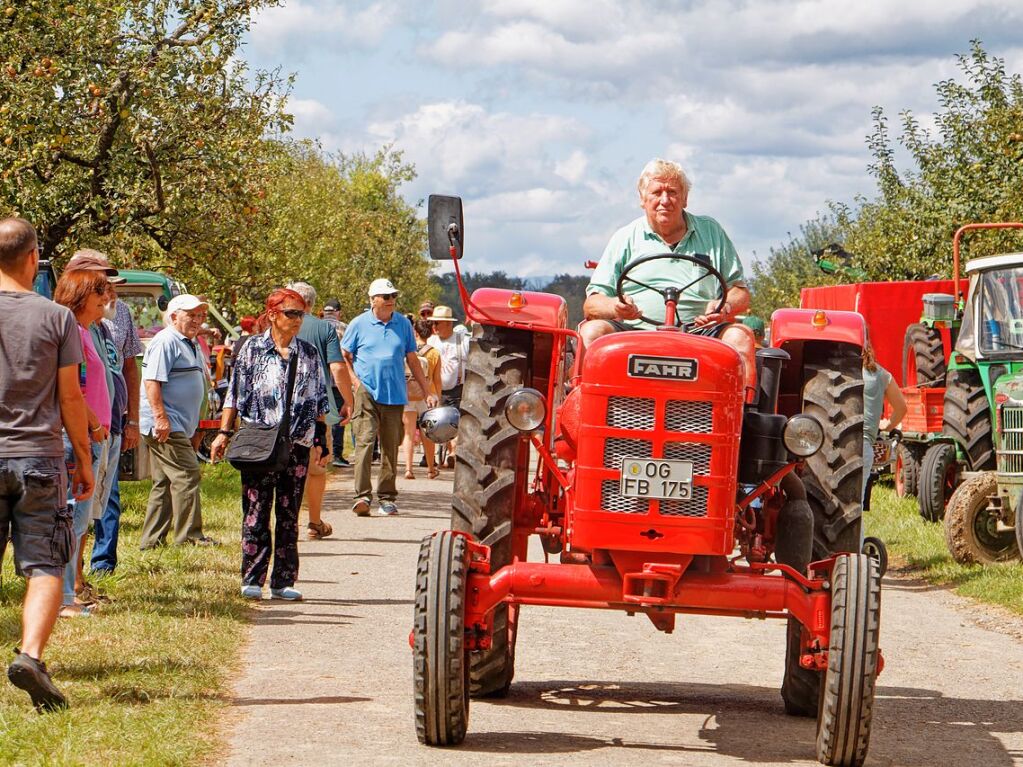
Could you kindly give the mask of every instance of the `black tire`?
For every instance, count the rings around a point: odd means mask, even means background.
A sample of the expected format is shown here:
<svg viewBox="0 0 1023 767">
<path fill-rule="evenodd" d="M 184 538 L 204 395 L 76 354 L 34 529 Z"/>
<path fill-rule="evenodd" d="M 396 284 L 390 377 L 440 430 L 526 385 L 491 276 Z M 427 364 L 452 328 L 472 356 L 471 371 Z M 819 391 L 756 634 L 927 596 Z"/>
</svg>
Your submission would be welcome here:
<svg viewBox="0 0 1023 767">
<path fill-rule="evenodd" d="M 531 337 L 527 332 L 482 325 L 476 332 L 470 346 L 460 408 L 457 460 L 454 479 L 452 528 L 469 533 L 482 543 L 491 547 L 491 572 L 511 563 L 514 507 L 517 494 L 526 477 L 526 466 L 522 464 L 522 436 L 504 417 L 504 403 L 511 393 L 529 383 L 528 370 L 531 353 Z M 514 674 L 514 658 L 518 611 L 503 603 L 495 607 L 492 617 L 493 639 L 490 649 L 472 652 L 470 668 L 470 694 L 474 697 L 502 697 L 507 694 Z"/>
<path fill-rule="evenodd" d="M 864 540 L 862 548 L 863 553 L 875 560 L 878 568 L 879 576 L 883 578 L 888 569 L 889 558 L 887 548 L 883 541 L 879 538 L 871 536 L 866 536 Z"/>
<path fill-rule="evenodd" d="M 198 460 L 203 463 L 211 463 L 211 456 L 212 444 L 218 434 L 217 430 L 204 430 L 198 447 L 196 452 Z"/>
<path fill-rule="evenodd" d="M 863 476 L 863 387 L 861 359 L 855 350 L 839 348 L 819 357 L 809 359 L 806 364 L 806 382 L 803 389 L 803 412 L 815 416 L 824 427 L 825 439 L 822 449 L 806 460 L 803 479 L 814 516 L 814 559 L 823 559 L 836 552 L 859 552 L 861 539 Z"/>
<path fill-rule="evenodd" d="M 413 671 L 416 733 L 420 743 L 437 746 L 456 745 L 464 739 L 467 729 L 469 712 L 468 671 L 464 619 L 468 553 L 465 538 L 448 530 L 423 539 L 420 550 L 417 570 L 413 638 Z"/>
<path fill-rule="evenodd" d="M 955 445 L 945 442 L 939 442 L 930 446 L 925 454 L 920 468 L 918 492 L 917 496 L 920 515 L 926 520 L 932 522 L 940 521 L 944 516 L 947 505 L 958 483 L 959 470 Z"/>
<path fill-rule="evenodd" d="M 943 413 L 943 433 L 956 439 L 964 450 L 971 471 L 987 471 L 995 468 L 995 454 L 992 439 L 992 425 L 989 405 L 985 391 L 977 371 L 968 369 L 948 370 Z"/>
<path fill-rule="evenodd" d="M 988 506 L 988 499 L 997 494 L 997 476 L 995 472 L 986 472 L 968 479 L 959 486 L 950 500 L 945 519 L 945 541 L 954 560 L 962 564 L 986 564 L 1011 561 L 1020 557 L 1020 550 L 1017 542 L 1015 530 L 996 530 L 997 517 Z"/>
<path fill-rule="evenodd" d="M 1014 526 L 1018 549 L 1021 557 L 1023 557 L 1023 502 L 1017 504 L 1015 512 Z"/>
<path fill-rule="evenodd" d="M 831 626 L 827 668 L 822 688 L 817 725 L 817 758 L 822 764 L 847 767 L 863 765 L 869 744 L 879 652 L 880 603 L 881 599 L 880 581 L 875 562 L 864 554 L 850 554 L 836 559 L 832 577 Z"/>
<path fill-rule="evenodd" d="M 904 338 L 902 386 L 918 386 L 922 388 L 940 387 L 945 383 L 946 365 L 942 338 L 938 330 L 919 323 L 914 323 L 908 327 Z"/>
<path fill-rule="evenodd" d="M 920 462 L 923 452 L 915 445 L 898 444 L 894 472 L 894 483 L 895 491 L 898 497 L 912 497 L 917 495 L 919 487 Z"/>
<path fill-rule="evenodd" d="M 785 668 L 781 691 L 785 712 L 791 716 L 814 717 L 818 714 L 821 684 L 824 673 L 801 667 L 799 663 L 801 652 L 801 636 L 802 626 L 797 619 L 789 617 L 787 626 Z"/>
</svg>

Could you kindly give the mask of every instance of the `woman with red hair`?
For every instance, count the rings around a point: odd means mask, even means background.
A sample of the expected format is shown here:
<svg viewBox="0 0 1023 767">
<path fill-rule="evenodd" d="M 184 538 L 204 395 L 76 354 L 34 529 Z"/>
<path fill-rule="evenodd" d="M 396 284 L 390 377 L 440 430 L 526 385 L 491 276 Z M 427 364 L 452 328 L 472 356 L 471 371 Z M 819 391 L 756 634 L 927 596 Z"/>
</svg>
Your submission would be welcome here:
<svg viewBox="0 0 1023 767">
<path fill-rule="evenodd" d="M 225 399 L 220 431 L 211 448 L 211 455 L 214 462 L 225 453 L 237 415 L 247 424 L 268 427 L 279 426 L 283 420 L 290 366 L 295 366 L 288 435 L 291 443 L 291 453 L 287 468 L 278 472 L 242 472 L 242 596 L 261 600 L 270 559 L 274 552 L 270 585 L 272 599 L 299 600 L 303 596 L 294 586 L 298 576 L 298 516 L 304 490 L 310 448 L 315 445 L 323 449 L 321 465 L 327 464 L 325 416 L 328 408 L 325 380 L 316 347 L 296 337 L 305 312 L 305 301 L 296 291 L 278 288 L 267 297 L 264 316 L 269 323 L 269 329 L 248 339 L 239 352 Z M 271 509 L 274 505 L 276 522 L 272 537 L 269 524 Z"/>
</svg>

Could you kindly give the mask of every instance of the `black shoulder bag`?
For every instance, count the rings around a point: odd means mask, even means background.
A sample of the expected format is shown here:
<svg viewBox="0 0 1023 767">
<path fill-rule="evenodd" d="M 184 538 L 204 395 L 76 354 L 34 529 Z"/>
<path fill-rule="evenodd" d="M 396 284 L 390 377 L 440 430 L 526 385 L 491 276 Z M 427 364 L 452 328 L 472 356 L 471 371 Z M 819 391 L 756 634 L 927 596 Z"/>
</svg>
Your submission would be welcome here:
<svg viewBox="0 0 1023 767">
<path fill-rule="evenodd" d="M 226 458 L 235 469 L 246 472 L 263 473 L 279 472 L 287 468 L 292 448 L 290 434 L 291 404 L 296 375 L 298 352 L 292 351 L 289 362 L 286 394 L 282 419 L 278 427 L 249 425 L 243 425 L 235 436 L 226 453 Z"/>
</svg>

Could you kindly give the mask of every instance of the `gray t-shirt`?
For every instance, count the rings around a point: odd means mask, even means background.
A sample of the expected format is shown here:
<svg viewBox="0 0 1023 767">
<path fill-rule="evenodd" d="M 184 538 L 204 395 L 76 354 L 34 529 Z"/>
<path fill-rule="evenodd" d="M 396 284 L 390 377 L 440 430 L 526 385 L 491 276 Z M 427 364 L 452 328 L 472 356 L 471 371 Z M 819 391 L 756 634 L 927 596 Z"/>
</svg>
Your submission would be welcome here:
<svg viewBox="0 0 1023 767">
<path fill-rule="evenodd" d="M 864 436 L 866 441 L 871 444 L 877 439 L 879 431 L 879 424 L 883 413 L 885 398 L 885 392 L 889 383 L 892 379 L 891 373 L 878 364 L 877 369 L 874 373 L 865 368 L 862 369 L 864 385 Z"/>
<path fill-rule="evenodd" d="M 70 310 L 34 293 L 0 291 L 0 457 L 9 458 L 36 456 L 55 457 L 64 456 L 61 434 L 62 424 L 58 397 L 57 372 L 59 368 L 82 363 L 84 358 L 76 321 Z"/>
</svg>

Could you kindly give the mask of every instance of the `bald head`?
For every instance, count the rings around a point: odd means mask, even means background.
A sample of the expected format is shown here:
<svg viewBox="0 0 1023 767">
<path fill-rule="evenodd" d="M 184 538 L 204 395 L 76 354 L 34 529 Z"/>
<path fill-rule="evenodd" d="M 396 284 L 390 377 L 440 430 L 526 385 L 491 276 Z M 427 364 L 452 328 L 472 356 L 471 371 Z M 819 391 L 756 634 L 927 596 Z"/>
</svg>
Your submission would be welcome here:
<svg viewBox="0 0 1023 767">
<path fill-rule="evenodd" d="M 20 267 L 25 256 L 37 247 L 37 237 L 33 226 L 26 220 L 15 217 L 11 217 L 0 220 L 0 270 L 11 271 Z"/>
</svg>

